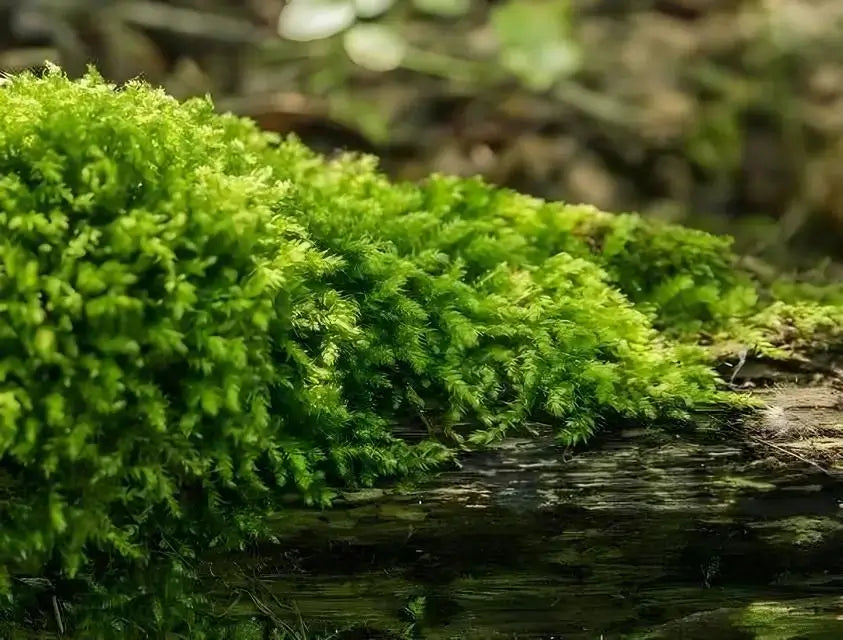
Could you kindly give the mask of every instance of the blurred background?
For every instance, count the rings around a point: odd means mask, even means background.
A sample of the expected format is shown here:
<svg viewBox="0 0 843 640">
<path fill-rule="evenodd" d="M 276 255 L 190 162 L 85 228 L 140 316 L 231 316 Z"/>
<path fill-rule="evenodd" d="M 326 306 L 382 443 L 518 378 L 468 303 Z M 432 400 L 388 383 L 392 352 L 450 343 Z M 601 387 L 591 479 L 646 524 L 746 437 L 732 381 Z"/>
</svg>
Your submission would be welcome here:
<svg viewBox="0 0 843 640">
<path fill-rule="evenodd" d="M 489 181 L 550 199 L 590 203 L 611 211 L 630 211 L 737 236 L 739 250 L 787 265 L 816 265 L 828 271 L 843 254 L 843 0 L 0 0 L 0 71 L 36 70 L 48 60 L 79 76 L 90 62 L 115 83 L 139 76 L 181 98 L 210 93 L 219 109 L 252 117 L 268 131 L 293 132 L 321 151 L 352 149 L 378 154 L 386 171 L 396 178 L 416 180 L 432 172 L 485 176 Z"/>
</svg>

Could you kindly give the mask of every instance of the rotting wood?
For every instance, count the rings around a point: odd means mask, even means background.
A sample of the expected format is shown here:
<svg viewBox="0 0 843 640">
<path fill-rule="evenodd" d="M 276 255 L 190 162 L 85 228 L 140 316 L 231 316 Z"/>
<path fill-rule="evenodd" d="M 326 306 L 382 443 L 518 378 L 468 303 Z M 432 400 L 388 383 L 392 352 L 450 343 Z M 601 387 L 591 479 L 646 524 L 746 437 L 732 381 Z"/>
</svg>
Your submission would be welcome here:
<svg viewBox="0 0 843 640">
<path fill-rule="evenodd" d="M 279 516 L 280 542 L 242 555 L 215 559 L 208 582 L 216 600 L 229 604 L 232 592 L 245 588 L 282 619 L 294 615 L 329 630 L 367 625 L 355 638 L 381 637 L 410 632 L 421 638 L 651 638 L 700 637 L 702 626 L 713 622 L 729 638 L 763 638 L 769 626 L 759 611 L 801 611 L 813 635 L 780 636 L 807 638 L 843 637 L 843 553 L 843 484 L 840 473 L 843 450 L 841 394 L 827 384 L 805 388 L 786 386 L 759 391 L 769 407 L 739 426 L 706 425 L 688 433 L 628 428 L 575 455 L 556 446 L 549 438 L 508 440 L 491 451 L 469 455 L 458 468 L 405 491 L 376 489 L 349 494 L 328 512 L 290 511 Z M 411 621 L 406 610 L 413 603 L 424 612 Z M 823 603 L 815 617 L 808 615 L 810 603 Z M 233 610 L 250 616 L 255 610 L 238 604 Z"/>
</svg>

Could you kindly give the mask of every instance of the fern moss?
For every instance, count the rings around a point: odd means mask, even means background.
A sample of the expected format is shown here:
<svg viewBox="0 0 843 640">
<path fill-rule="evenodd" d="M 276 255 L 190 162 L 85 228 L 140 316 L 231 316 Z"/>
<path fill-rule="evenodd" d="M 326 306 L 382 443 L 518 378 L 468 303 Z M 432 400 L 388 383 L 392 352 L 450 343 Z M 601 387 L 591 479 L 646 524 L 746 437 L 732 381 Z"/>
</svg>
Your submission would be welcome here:
<svg viewBox="0 0 843 640">
<path fill-rule="evenodd" d="M 614 217 L 590 208 L 547 203 L 475 181 L 436 176 L 419 185 L 390 183 L 369 158 L 323 159 L 294 140 L 279 141 L 245 120 L 215 115 L 207 100 L 181 104 L 137 82 L 118 91 L 93 73 L 74 83 L 54 69 L 43 77 L 13 76 L 0 90 L 0 407 L 0 589 L 22 603 L 30 592 L 8 578 L 44 575 L 86 585 L 88 596 L 111 566 L 109 598 L 124 623 L 114 633 L 127 633 L 132 602 L 157 612 L 138 623 L 149 633 L 178 627 L 194 604 L 181 595 L 189 561 L 201 548 L 238 546 L 262 534 L 265 513 L 280 509 L 290 491 L 316 504 L 328 501 L 331 486 L 362 484 L 427 470 L 451 458 L 462 443 L 483 444 L 533 420 L 549 421 L 568 444 L 584 441 L 597 429 L 624 420 L 680 420 L 714 405 L 743 406 L 742 398 L 722 391 L 706 349 L 695 343 L 699 331 L 728 330 L 759 310 L 757 288 L 734 268 L 728 240 L 681 228 L 652 224 L 632 215 Z M 426 424 L 429 437 L 411 445 L 394 435 L 395 425 Z M 757 326 L 760 335 L 778 330 L 784 308 L 770 307 Z M 103 624 L 93 605 L 76 609 L 77 625 Z M 814 332 L 827 323 L 812 320 L 801 328 Z M 171 585 L 157 593 L 148 584 Z"/>
<path fill-rule="evenodd" d="M 238 123 L 217 117 L 206 101 L 183 105 L 136 83 L 116 92 L 93 74 L 74 84 L 55 71 L 44 78 L 14 77 L 0 91 L 0 295 L 0 484 L 3 488 L 0 516 L 0 577 L 49 574 L 71 578 L 96 558 L 146 564 L 165 540 L 190 541 L 184 552 L 204 546 L 238 544 L 260 529 L 261 518 L 283 490 L 296 490 L 309 498 L 322 499 L 322 468 L 333 428 L 349 419 L 328 361 L 336 343 L 354 339 L 354 310 L 322 287 L 321 274 L 336 268 L 338 262 L 316 250 L 290 215 L 292 185 L 278 181 L 249 148 L 250 140 Z M 377 450 L 394 461 L 408 458 L 407 447 L 388 441 Z"/>
<path fill-rule="evenodd" d="M 331 286 L 360 304 L 360 326 L 366 338 L 339 361 L 350 405 L 406 414 L 424 413 L 430 422 L 450 427 L 465 422 L 484 427 L 469 437 L 480 442 L 537 414 L 556 423 L 566 442 L 577 442 L 590 435 L 598 424 L 620 418 L 683 418 L 689 409 L 722 400 L 701 349 L 666 341 L 651 325 L 649 317 L 620 292 L 573 229 L 584 210 L 562 208 L 470 180 L 435 177 L 421 185 L 395 185 L 376 172 L 373 159 L 348 157 L 328 162 L 289 140 L 273 151 L 267 161 L 283 176 L 292 174 L 304 204 L 295 216 L 316 244 L 344 261 L 345 266 L 330 277 Z"/>
<path fill-rule="evenodd" d="M 739 350 L 745 350 L 759 356 L 773 360 L 785 360 L 821 351 L 838 350 L 843 346 L 843 305 L 821 304 L 809 301 L 790 303 L 778 300 L 760 308 L 755 314 L 731 319 L 724 324 L 716 335 L 712 351 L 716 355 L 726 355 Z"/>
</svg>

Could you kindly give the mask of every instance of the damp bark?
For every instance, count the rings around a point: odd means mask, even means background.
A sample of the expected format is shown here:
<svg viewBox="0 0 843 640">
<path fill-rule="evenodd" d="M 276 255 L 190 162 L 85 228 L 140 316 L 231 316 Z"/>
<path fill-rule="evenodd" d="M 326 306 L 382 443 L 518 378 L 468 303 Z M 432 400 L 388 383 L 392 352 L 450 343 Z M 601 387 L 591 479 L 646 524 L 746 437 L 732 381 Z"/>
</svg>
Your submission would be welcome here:
<svg viewBox="0 0 843 640">
<path fill-rule="evenodd" d="M 213 559 L 207 580 L 214 600 L 231 613 L 277 622 L 307 621 L 315 638 L 320 631 L 351 630 L 338 637 L 459 639 L 518 638 L 710 638 L 713 629 L 723 638 L 843 638 L 843 467 L 836 464 L 843 440 L 840 394 L 828 385 L 805 387 L 785 386 L 761 393 L 769 407 L 744 423 L 727 428 L 710 425 L 679 433 L 642 429 L 623 429 L 582 452 L 570 453 L 548 438 L 512 439 L 489 451 L 468 456 L 460 467 L 412 488 L 349 493 L 331 511 L 289 511 L 278 517 L 279 542 L 243 554 Z"/>
</svg>

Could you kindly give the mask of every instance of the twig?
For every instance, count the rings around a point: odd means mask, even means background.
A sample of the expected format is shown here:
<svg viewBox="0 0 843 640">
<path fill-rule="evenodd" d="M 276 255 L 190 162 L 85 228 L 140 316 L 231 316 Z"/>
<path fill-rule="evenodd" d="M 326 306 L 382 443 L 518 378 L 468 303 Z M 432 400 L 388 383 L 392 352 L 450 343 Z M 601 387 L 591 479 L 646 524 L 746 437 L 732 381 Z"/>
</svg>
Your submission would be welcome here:
<svg viewBox="0 0 843 640">
<path fill-rule="evenodd" d="M 221 15 L 214 15 L 191 9 L 171 6 L 161 2 L 140 2 L 124 2 L 115 9 L 118 16 L 129 24 L 146 29 L 165 31 L 176 35 L 233 44 L 251 45 L 259 41 L 264 32 L 245 20 Z"/>
<path fill-rule="evenodd" d="M 635 110 L 597 91 L 593 91 L 578 83 L 571 81 L 560 84 L 554 95 L 561 101 L 589 117 L 626 130 L 634 127 L 633 123 L 639 121 L 643 116 L 643 111 Z"/>
<path fill-rule="evenodd" d="M 733 385 L 735 379 L 738 374 L 746 363 L 747 358 L 748 354 L 748 349 L 745 348 L 740 351 L 738 355 L 739 359 L 737 364 L 736 364 L 729 381 L 729 385 Z"/>
<path fill-rule="evenodd" d="M 242 592 L 238 590 L 235 598 L 226 608 L 222 613 L 218 614 L 212 612 L 211 615 L 216 618 L 225 618 L 237 605 L 240 601 L 242 596 Z"/>
<path fill-rule="evenodd" d="M 51 599 L 52 601 L 53 612 L 56 620 L 59 635 L 64 635 L 64 627 L 57 598 L 54 594 Z"/>
<path fill-rule="evenodd" d="M 758 442 L 799 460 L 813 467 L 827 476 L 833 478 L 837 478 L 836 474 L 830 471 L 819 464 L 792 451 L 774 443 L 750 434 L 750 438 Z"/>
</svg>

